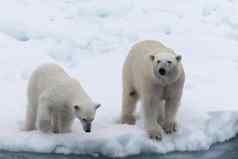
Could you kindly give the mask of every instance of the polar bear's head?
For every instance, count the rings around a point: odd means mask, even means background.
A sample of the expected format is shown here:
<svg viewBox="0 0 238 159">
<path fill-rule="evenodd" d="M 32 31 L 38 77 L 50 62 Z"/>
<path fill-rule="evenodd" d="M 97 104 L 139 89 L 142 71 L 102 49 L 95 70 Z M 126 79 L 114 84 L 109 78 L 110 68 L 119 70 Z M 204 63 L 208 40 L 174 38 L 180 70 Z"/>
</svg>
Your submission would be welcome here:
<svg viewBox="0 0 238 159">
<path fill-rule="evenodd" d="M 180 72 L 179 67 L 182 57 L 181 55 L 176 55 L 175 53 L 165 52 L 164 53 L 160 53 L 150 54 L 150 60 L 152 61 L 153 71 L 154 74 L 156 78 L 160 81 L 164 83 L 168 83 L 174 81 L 178 76 Z"/>
<path fill-rule="evenodd" d="M 89 102 L 85 103 L 77 103 L 79 104 L 75 103 L 73 105 L 73 111 L 76 117 L 77 118 L 79 119 L 82 125 L 84 131 L 87 132 L 91 132 L 91 125 L 95 117 L 96 111 L 101 105 L 100 104 L 96 104 L 92 102 Z"/>
</svg>

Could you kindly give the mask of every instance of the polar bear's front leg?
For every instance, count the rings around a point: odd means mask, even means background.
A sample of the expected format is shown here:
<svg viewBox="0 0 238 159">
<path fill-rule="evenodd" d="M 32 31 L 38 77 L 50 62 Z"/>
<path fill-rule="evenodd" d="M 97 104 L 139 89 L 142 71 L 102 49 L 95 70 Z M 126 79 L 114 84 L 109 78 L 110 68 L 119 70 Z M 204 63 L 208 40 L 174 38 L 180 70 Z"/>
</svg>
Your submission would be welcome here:
<svg viewBox="0 0 238 159">
<path fill-rule="evenodd" d="M 35 105 L 28 104 L 26 114 L 26 118 L 25 125 L 23 129 L 26 131 L 30 131 L 35 129 L 36 120 L 37 112 L 37 106 Z"/>
<path fill-rule="evenodd" d="M 51 123 L 52 125 L 52 131 L 55 133 L 59 133 L 59 125 L 58 127 L 59 123 L 59 115 L 57 114 L 60 114 L 56 112 L 52 112 L 51 116 L 52 114 L 52 119 L 51 117 L 52 121 Z"/>
<path fill-rule="evenodd" d="M 148 134 L 151 139 L 161 140 L 162 138 L 161 134 L 162 130 L 161 126 L 159 125 L 157 121 L 158 113 L 158 106 L 155 101 L 156 101 L 153 97 L 145 96 L 142 103 L 143 103 L 144 113 L 144 122 L 145 128 Z"/>
<path fill-rule="evenodd" d="M 164 101 L 159 99 L 157 101 L 158 105 L 157 103 L 158 109 L 157 107 L 158 115 L 157 120 L 160 125 L 162 126 L 164 124 L 165 116 L 165 107 L 164 109 L 165 105 L 164 107 Z"/>
<path fill-rule="evenodd" d="M 166 101 L 165 108 L 165 121 L 163 125 L 163 127 L 164 131 L 168 134 L 172 133 L 176 131 L 176 115 L 178 110 L 179 104 L 179 99 L 169 99 Z"/>
<path fill-rule="evenodd" d="M 67 133 L 71 132 L 71 128 L 73 121 L 61 121 L 64 123 L 61 123 L 60 133 Z"/>
<path fill-rule="evenodd" d="M 177 80 L 177 81 L 166 88 L 165 97 L 166 95 L 165 112 L 165 121 L 163 127 L 165 132 L 168 134 L 172 133 L 176 131 L 176 114 L 177 114 L 181 99 L 183 91 L 184 81 L 184 76 L 181 77 L 181 78 Z"/>
<path fill-rule="evenodd" d="M 59 120 L 58 124 L 60 125 L 58 125 L 59 129 L 59 133 L 67 133 L 71 132 L 71 128 L 74 120 L 73 116 L 65 112 L 60 112 Z"/>
<path fill-rule="evenodd" d="M 49 108 L 49 107 L 45 102 L 41 102 L 43 103 L 40 103 L 38 109 L 39 109 L 38 111 L 37 122 L 37 126 L 39 130 L 45 133 L 49 133 L 52 132 L 51 121 L 51 114 Z"/>
<path fill-rule="evenodd" d="M 121 121 L 123 124 L 127 124 L 134 125 L 136 123 L 136 119 L 135 118 L 134 113 L 136 109 L 136 106 L 138 98 L 137 94 L 135 90 L 132 86 L 130 82 L 129 82 L 125 79 L 124 79 L 123 83 L 123 87 L 122 104 L 121 117 Z"/>
</svg>

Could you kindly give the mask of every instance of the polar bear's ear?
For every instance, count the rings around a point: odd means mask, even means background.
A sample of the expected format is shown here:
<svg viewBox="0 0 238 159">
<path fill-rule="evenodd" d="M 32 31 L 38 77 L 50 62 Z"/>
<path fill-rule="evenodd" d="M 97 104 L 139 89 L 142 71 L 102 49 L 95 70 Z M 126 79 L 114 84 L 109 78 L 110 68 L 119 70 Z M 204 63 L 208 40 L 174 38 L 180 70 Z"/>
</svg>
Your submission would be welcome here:
<svg viewBox="0 0 238 159">
<path fill-rule="evenodd" d="M 150 55 L 149 56 L 152 62 L 153 60 L 154 62 L 155 57 L 156 56 L 152 54 Z"/>
<path fill-rule="evenodd" d="M 176 55 L 176 59 L 178 63 L 179 62 L 182 60 L 182 56 L 180 55 Z"/>
<path fill-rule="evenodd" d="M 95 107 L 96 111 L 100 106 L 101 108 L 101 104 L 96 104 Z"/>
</svg>

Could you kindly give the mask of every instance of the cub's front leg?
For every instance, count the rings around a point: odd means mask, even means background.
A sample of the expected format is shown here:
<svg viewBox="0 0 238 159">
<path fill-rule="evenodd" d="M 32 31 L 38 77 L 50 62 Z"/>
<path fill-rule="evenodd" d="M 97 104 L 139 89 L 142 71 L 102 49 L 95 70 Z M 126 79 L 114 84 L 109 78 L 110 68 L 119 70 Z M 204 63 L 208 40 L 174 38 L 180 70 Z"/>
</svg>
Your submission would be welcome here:
<svg viewBox="0 0 238 159">
<path fill-rule="evenodd" d="M 59 129 L 59 133 L 67 133 L 71 132 L 71 128 L 74 120 L 73 114 L 69 113 L 66 111 L 64 112 L 60 112 L 59 115 L 60 113 L 58 125 Z"/>
<path fill-rule="evenodd" d="M 50 133 L 52 132 L 51 117 L 51 113 L 49 107 L 46 102 L 40 102 L 39 105 L 38 109 L 37 122 L 37 126 L 39 130 L 45 133 Z"/>
</svg>

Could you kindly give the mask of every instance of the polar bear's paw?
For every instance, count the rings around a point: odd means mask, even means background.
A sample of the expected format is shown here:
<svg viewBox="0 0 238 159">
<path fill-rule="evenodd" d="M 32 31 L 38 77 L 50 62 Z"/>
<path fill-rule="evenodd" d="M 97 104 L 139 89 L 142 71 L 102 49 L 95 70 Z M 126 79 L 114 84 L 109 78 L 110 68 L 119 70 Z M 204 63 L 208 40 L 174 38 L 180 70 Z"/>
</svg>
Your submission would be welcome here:
<svg viewBox="0 0 238 159">
<path fill-rule="evenodd" d="M 166 122 L 163 126 L 164 131 L 166 134 L 170 134 L 174 132 L 176 132 L 177 128 L 177 123 L 174 121 L 169 121 L 171 122 Z"/>
<path fill-rule="evenodd" d="M 150 138 L 154 140 L 160 141 L 162 138 L 162 133 L 161 135 L 162 130 L 160 128 L 156 128 L 156 129 L 147 130 L 147 132 Z"/>
<path fill-rule="evenodd" d="M 134 125 L 136 121 L 136 119 L 134 115 L 123 115 L 121 120 L 122 124 L 125 124 Z"/>
</svg>

